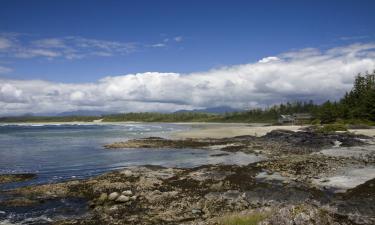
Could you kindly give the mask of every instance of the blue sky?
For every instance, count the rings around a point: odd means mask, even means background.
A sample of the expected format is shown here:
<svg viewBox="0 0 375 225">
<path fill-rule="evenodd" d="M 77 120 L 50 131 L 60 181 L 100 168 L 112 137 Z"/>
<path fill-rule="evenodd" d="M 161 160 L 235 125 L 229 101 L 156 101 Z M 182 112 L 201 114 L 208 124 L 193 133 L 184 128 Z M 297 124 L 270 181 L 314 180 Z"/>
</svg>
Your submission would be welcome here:
<svg viewBox="0 0 375 225">
<path fill-rule="evenodd" d="M 134 49 L 128 53 L 117 53 L 110 49 L 111 56 L 101 56 L 93 55 L 75 59 L 60 57 L 32 56 L 28 57 L 0 56 L 0 66 L 8 68 L 9 73 L 2 73 L 0 76 L 17 79 L 41 79 L 60 82 L 93 82 L 105 76 L 151 71 L 187 73 L 207 70 L 218 67 L 253 62 L 265 57 L 296 49 L 311 47 L 325 49 L 350 43 L 375 41 L 375 26 L 374 1 L 167 1 L 49 1 L 33 0 L 29 1 L 9 0 L 0 0 L 0 32 L 4 34 L 15 34 L 19 45 L 27 46 L 30 42 L 44 39 L 74 37 L 120 43 L 134 43 Z"/>
<path fill-rule="evenodd" d="M 26 113 L 53 113 L 78 110 L 96 110 L 116 112 L 145 111 L 170 111 L 222 106 L 229 106 L 243 109 L 268 106 L 282 102 L 298 100 L 312 100 L 319 102 L 338 99 L 351 88 L 354 77 L 357 73 L 375 70 L 375 1 L 356 0 L 324 1 L 313 0 L 267 1 L 200 1 L 190 0 L 137 1 L 21 0 L 0 0 L 0 115 L 14 115 Z"/>
</svg>

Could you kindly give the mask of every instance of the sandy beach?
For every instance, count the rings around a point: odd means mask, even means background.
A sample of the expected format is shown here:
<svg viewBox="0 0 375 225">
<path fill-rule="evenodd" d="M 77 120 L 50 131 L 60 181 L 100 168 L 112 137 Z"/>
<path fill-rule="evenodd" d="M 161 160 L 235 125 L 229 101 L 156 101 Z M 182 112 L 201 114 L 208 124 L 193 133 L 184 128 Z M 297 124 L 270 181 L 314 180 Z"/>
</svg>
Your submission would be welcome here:
<svg viewBox="0 0 375 225">
<path fill-rule="evenodd" d="M 296 131 L 300 130 L 307 126 L 292 125 L 272 126 L 264 124 L 258 124 L 236 123 L 182 123 L 187 125 L 191 125 L 192 129 L 191 130 L 175 132 L 172 136 L 172 138 L 221 138 L 239 136 L 243 135 L 262 136 L 271 131 L 281 129 L 285 130 Z M 375 136 L 375 129 L 350 129 L 349 131 L 354 133 L 368 136 L 373 137 Z"/>
</svg>

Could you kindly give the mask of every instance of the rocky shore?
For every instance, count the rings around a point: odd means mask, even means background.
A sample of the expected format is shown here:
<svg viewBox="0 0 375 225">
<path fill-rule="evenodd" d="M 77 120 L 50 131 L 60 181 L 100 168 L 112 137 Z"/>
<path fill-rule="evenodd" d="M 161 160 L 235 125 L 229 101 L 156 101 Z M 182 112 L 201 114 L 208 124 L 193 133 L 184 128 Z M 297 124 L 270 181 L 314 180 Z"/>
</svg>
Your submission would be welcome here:
<svg viewBox="0 0 375 225">
<path fill-rule="evenodd" d="M 26 181 L 34 178 L 38 175 L 34 174 L 0 174 L 0 184 L 8 183 L 13 182 L 17 182 Z"/>
<path fill-rule="evenodd" d="M 53 224 L 229 224 L 238 219 L 255 222 L 247 224 L 293 224 L 297 225 L 308 224 L 375 224 L 375 175 L 371 169 L 375 166 L 373 146 L 368 143 L 372 140 L 368 137 L 346 133 L 335 133 L 325 134 L 308 131 L 300 132 L 277 130 L 260 137 L 250 136 L 240 136 L 231 138 L 167 139 L 155 137 L 133 140 L 105 145 L 108 151 L 119 150 L 125 151 L 130 148 L 197 148 L 209 151 L 214 149 L 229 152 L 240 152 L 264 156 L 266 160 L 244 166 L 232 165 L 207 165 L 194 168 L 167 168 L 156 166 L 133 167 L 84 180 L 78 180 L 61 183 L 19 188 L 5 193 L 13 198 L 12 207 L 21 207 L 23 203 L 42 204 L 51 200 L 73 198 L 86 199 L 88 212 L 80 217 L 54 221 Z M 344 180 L 349 172 L 365 170 L 369 171 L 366 178 L 353 187 L 348 186 L 338 187 L 331 185 L 339 177 Z M 370 148 L 363 157 L 358 157 L 324 154 L 325 149 L 341 149 L 346 148 Z M 11 204 L 2 201 L 0 205 Z"/>
</svg>

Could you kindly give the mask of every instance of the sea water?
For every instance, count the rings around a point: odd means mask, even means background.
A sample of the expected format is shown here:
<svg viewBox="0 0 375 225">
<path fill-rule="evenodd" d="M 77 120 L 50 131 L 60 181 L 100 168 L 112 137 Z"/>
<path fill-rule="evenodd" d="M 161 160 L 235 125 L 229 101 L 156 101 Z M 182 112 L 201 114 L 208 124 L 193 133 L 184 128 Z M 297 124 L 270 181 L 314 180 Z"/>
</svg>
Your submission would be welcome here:
<svg viewBox="0 0 375 225">
<path fill-rule="evenodd" d="M 219 154 L 224 152 L 213 150 L 191 149 L 106 149 L 102 146 L 110 143 L 132 139 L 152 136 L 167 137 L 173 132 L 191 129 L 188 125 L 165 124 L 150 123 L 146 124 L 140 123 L 118 123 L 114 124 L 0 124 L 0 174 L 19 173 L 35 173 L 37 178 L 24 182 L 10 183 L 0 186 L 0 191 L 28 185 L 33 185 L 65 181 L 75 179 L 82 179 L 101 174 L 112 170 L 141 165 L 158 165 L 166 167 L 193 167 L 208 164 L 236 164 L 243 165 L 261 160 L 259 156 L 237 153 Z M 24 207 L 0 207 L 0 225 L 7 224 L 46 224 L 62 218 L 84 216 L 88 210 L 84 199 L 55 199 L 36 206 Z M 8 197 L 0 193 L 0 199 Z"/>
</svg>

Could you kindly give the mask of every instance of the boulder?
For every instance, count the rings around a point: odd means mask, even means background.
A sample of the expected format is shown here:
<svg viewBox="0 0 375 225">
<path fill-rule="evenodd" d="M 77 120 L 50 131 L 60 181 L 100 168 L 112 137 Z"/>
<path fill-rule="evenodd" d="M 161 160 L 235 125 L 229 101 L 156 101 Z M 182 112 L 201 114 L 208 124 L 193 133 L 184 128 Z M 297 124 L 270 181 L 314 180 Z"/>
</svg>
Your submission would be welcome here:
<svg viewBox="0 0 375 225">
<path fill-rule="evenodd" d="M 133 194 L 131 190 L 126 190 L 122 192 L 122 195 L 128 196 L 132 196 Z"/>
<path fill-rule="evenodd" d="M 108 199 L 111 201 L 115 200 L 121 195 L 117 192 L 111 192 L 113 193 L 109 194 Z"/>
<path fill-rule="evenodd" d="M 124 195 L 120 195 L 116 200 L 116 202 L 123 202 L 121 203 L 126 202 L 127 202 L 131 199 L 129 197 Z"/>
</svg>

